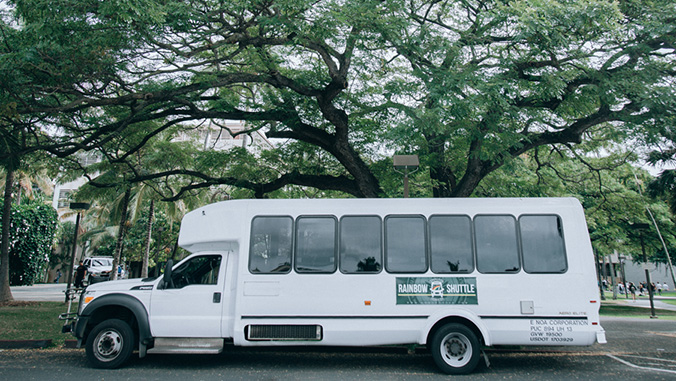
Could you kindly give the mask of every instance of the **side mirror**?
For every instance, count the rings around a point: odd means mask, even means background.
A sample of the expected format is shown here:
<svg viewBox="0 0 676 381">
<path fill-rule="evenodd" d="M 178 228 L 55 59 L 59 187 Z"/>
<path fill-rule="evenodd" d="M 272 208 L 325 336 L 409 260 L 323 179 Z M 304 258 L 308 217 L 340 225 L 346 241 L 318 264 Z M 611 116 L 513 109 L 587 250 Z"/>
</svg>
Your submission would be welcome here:
<svg viewBox="0 0 676 381">
<path fill-rule="evenodd" d="M 163 277 L 164 288 L 168 288 L 171 283 L 173 260 L 169 259 L 166 264 L 165 267 Z"/>
</svg>

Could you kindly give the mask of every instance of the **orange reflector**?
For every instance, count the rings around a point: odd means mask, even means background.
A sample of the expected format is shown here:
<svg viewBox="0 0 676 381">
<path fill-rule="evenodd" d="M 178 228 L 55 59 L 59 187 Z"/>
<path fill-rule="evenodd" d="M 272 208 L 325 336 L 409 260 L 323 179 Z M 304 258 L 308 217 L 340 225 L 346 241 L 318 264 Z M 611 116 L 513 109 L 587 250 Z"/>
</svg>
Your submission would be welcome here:
<svg viewBox="0 0 676 381">
<path fill-rule="evenodd" d="M 364 301 L 364 303 L 366 306 L 370 306 L 371 305 L 371 301 Z"/>
<path fill-rule="evenodd" d="M 84 303 L 86 304 L 90 302 L 90 301 L 94 299 L 94 297 L 92 296 L 88 296 L 86 297 L 85 298 Z"/>
</svg>

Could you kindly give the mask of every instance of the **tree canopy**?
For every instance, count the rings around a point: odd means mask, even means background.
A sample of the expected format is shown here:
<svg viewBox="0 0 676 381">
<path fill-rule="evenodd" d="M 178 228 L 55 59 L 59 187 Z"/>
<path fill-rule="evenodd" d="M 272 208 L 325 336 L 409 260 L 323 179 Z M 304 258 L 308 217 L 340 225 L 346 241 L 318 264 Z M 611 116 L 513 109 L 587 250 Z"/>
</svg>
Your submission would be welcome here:
<svg viewBox="0 0 676 381">
<path fill-rule="evenodd" d="M 171 179 L 171 186 L 157 186 L 166 199 L 175 199 L 190 190 L 221 184 L 249 190 L 260 198 L 291 184 L 360 197 L 379 197 L 389 195 L 381 183 L 393 152 L 419 154 L 434 196 L 470 196 L 484 178 L 517 156 L 543 146 L 580 143 L 597 129 L 609 129 L 611 139 L 645 136 L 673 121 L 676 24 L 674 2 L 663 0 L 641 1 L 636 0 L 398 1 L 211 0 L 175 1 L 11 0 L 15 18 L 3 18 L 0 67 L 0 106 L 5 147 L 0 153 L 0 161 L 39 150 L 64 158 L 79 150 L 101 149 L 109 160 L 135 168 L 129 182 Z M 246 120 L 245 135 L 261 130 L 270 138 L 284 139 L 276 149 L 258 156 L 236 149 L 228 152 L 169 150 L 163 152 L 176 158 L 151 173 L 133 165 L 133 156 L 150 140 L 172 127 L 193 128 L 202 122 L 225 128 L 224 119 Z"/>
</svg>

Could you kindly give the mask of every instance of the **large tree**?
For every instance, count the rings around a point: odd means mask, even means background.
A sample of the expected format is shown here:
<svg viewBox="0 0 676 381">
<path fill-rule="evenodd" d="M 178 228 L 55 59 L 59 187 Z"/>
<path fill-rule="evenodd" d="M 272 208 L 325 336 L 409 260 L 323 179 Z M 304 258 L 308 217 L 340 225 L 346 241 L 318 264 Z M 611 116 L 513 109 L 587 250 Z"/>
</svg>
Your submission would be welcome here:
<svg viewBox="0 0 676 381">
<path fill-rule="evenodd" d="M 172 176 L 179 180 L 162 189 L 167 198 L 219 183 L 251 190 L 258 198 L 291 184 L 363 197 L 385 196 L 380 180 L 389 153 L 380 147 L 420 155 L 424 170 L 428 170 L 435 196 L 469 196 L 484 177 L 518 155 L 544 145 L 582 142 L 589 131 L 609 123 L 618 131 L 615 139 L 638 129 L 661 126 L 673 112 L 674 41 L 674 3 L 665 0 L 612 2 L 579 0 L 513 1 L 322 1 L 272 0 L 125 2 L 23 0 L 15 2 L 25 26 L 45 40 L 34 48 L 32 58 L 45 80 L 43 95 L 16 104 L 16 114 L 40 117 L 41 125 L 56 125 L 62 134 L 48 134 L 46 143 L 43 132 L 34 131 L 22 152 L 41 149 L 59 156 L 126 138 L 127 129 L 154 119 L 161 123 L 144 128 L 145 140 L 110 153 L 110 160 L 125 162 L 148 140 L 171 126 L 204 123 L 221 126 L 224 119 L 246 120 L 249 134 L 261 129 L 271 138 L 286 139 L 287 143 L 275 152 L 255 157 L 237 152 L 186 155 L 186 162 L 169 163 L 158 173 L 136 170 L 132 182 Z"/>
<path fill-rule="evenodd" d="M 638 132 L 663 128 L 673 118 L 676 93 L 674 89 L 676 21 L 674 3 L 670 1 L 544 1 L 518 0 L 509 2 L 493 1 L 412 1 L 403 11 L 409 16 L 406 28 L 391 22 L 380 26 L 384 38 L 398 53 L 391 61 L 407 74 L 407 81 L 386 81 L 383 92 L 389 103 L 394 103 L 411 115 L 411 120 L 399 125 L 397 134 L 414 138 L 409 145 L 423 154 L 433 182 L 435 196 L 469 196 L 484 177 L 510 160 L 538 147 L 563 143 L 577 144 L 585 140 L 593 130 L 611 125 L 616 133 L 605 137 L 619 139 Z M 407 91 L 408 97 L 401 101 L 402 88 Z"/>
</svg>

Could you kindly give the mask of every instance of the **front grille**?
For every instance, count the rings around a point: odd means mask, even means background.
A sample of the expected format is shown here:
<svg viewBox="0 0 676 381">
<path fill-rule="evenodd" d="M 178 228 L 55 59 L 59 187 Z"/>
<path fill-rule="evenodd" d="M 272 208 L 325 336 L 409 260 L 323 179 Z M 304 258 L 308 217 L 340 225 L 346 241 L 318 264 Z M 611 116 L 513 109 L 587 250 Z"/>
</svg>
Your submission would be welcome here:
<svg viewBox="0 0 676 381">
<path fill-rule="evenodd" d="M 318 341 L 322 340 L 322 327 L 318 325 L 248 325 L 245 331 L 247 340 L 252 341 Z"/>
</svg>

